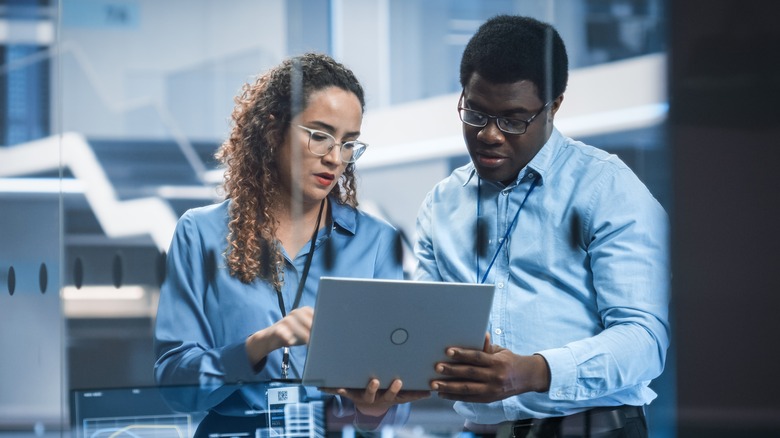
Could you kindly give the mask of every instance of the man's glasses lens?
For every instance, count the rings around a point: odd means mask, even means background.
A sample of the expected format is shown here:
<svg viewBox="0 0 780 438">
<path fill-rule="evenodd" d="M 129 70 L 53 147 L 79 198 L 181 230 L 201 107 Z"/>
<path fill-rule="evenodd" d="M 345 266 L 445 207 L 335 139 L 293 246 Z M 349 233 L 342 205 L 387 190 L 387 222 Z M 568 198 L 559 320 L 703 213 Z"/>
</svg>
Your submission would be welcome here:
<svg viewBox="0 0 780 438">
<path fill-rule="evenodd" d="M 485 127 L 491 118 L 496 118 L 497 124 L 500 130 L 506 133 L 513 134 L 523 134 L 526 130 L 529 122 L 522 120 L 499 117 L 492 117 L 478 111 L 463 108 L 459 108 L 459 114 L 462 122 L 475 127 Z"/>
<path fill-rule="evenodd" d="M 489 119 L 486 115 L 479 112 L 467 109 L 461 109 L 460 114 L 462 121 L 468 124 L 479 127 L 484 127 L 487 123 Z"/>
</svg>

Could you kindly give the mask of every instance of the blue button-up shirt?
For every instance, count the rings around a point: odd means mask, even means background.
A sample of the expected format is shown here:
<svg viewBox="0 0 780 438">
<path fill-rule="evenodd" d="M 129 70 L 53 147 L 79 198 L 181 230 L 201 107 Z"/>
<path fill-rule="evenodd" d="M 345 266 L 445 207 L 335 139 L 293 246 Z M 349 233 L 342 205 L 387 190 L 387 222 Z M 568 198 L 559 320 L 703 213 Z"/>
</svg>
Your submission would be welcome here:
<svg viewBox="0 0 780 438">
<path fill-rule="evenodd" d="M 647 385 L 662 372 L 669 343 L 668 309 L 669 289 L 668 219 L 666 213 L 633 172 L 615 156 L 565 137 L 554 129 L 551 138 L 509 186 L 479 179 L 472 164 L 457 169 L 428 194 L 419 212 L 415 251 L 418 261 L 416 279 L 474 283 L 482 279 L 495 253 L 499 251 L 485 282 L 496 285 L 489 330 L 493 342 L 521 355 L 540 354 L 548 361 L 552 383 L 548 393 L 527 393 L 489 404 L 456 402 L 455 409 L 473 423 L 489 424 L 518 419 L 568 415 L 594 406 L 645 405 L 657 396 Z M 477 214 L 483 219 L 486 250 L 477 251 Z M 536 183 L 503 245 L 501 241 L 535 179 Z"/>
<path fill-rule="evenodd" d="M 179 220 L 167 258 L 167 274 L 161 290 L 154 336 L 156 353 L 155 376 L 160 385 L 185 385 L 167 390 L 169 401 L 180 409 L 190 411 L 213 409 L 223 414 L 241 415 L 246 410 L 262 410 L 266 408 L 265 386 L 244 384 L 279 379 L 281 375 L 282 350 L 275 350 L 268 355 L 261 369 L 253 369 L 244 346 L 247 337 L 256 331 L 270 326 L 282 318 L 276 291 L 267 282 L 260 280 L 245 284 L 230 275 L 223 256 L 227 241 L 230 200 L 219 204 L 189 210 Z M 403 271 L 395 256 L 396 230 L 387 223 L 330 199 L 332 225 L 321 228 L 316 238 L 315 252 L 299 306 L 314 306 L 320 276 L 402 279 Z M 284 281 L 282 291 L 287 314 L 291 311 L 310 245 L 307 243 L 293 259 L 285 252 Z M 290 348 L 291 378 L 300 378 L 306 357 L 306 345 Z M 323 246 L 328 238 L 334 255 L 331 268 L 327 269 Z"/>
</svg>

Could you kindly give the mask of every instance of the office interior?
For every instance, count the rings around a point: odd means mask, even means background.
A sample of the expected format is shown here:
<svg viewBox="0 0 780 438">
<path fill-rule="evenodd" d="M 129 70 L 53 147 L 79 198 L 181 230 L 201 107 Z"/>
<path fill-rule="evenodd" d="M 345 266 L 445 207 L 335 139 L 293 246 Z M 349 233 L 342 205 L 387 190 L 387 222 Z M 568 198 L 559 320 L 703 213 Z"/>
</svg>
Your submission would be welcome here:
<svg viewBox="0 0 780 438">
<path fill-rule="evenodd" d="M 0 436 L 74 436 L 74 395 L 116 400 L 114 418 L 138 416 L 124 397 L 154 388 L 151 339 L 164 257 L 176 220 L 186 209 L 219 201 L 221 170 L 212 155 L 227 135 L 234 97 L 244 83 L 288 56 L 309 51 L 326 52 L 352 69 L 366 88 L 367 103 L 361 137 L 371 147 L 358 164 L 360 207 L 391 222 L 413 241 L 416 211 L 430 187 L 468 160 L 455 107 L 459 96 L 458 66 L 464 45 L 483 20 L 500 13 L 529 15 L 556 25 L 567 46 L 571 69 L 569 85 L 555 124 L 563 133 L 618 155 L 634 170 L 669 213 L 672 221 L 673 289 L 672 293 L 673 339 L 665 372 L 651 385 L 660 395 L 647 409 L 652 437 L 780 436 L 780 407 L 775 358 L 779 280 L 774 271 L 779 240 L 775 224 L 779 211 L 777 159 L 780 32 L 774 21 L 779 8 L 762 0 L 188 0 L 0 0 Z M 414 404 L 409 424 L 389 435 L 454 436 L 462 424 L 447 402 L 434 398 Z M 404 267 L 414 269 L 411 248 L 404 248 Z"/>
</svg>

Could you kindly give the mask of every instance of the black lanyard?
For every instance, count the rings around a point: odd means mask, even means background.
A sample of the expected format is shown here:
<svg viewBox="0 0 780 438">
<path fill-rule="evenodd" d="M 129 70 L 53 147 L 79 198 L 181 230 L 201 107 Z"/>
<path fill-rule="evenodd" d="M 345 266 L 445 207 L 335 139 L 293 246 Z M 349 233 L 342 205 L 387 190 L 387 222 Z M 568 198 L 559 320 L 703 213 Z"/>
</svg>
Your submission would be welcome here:
<svg viewBox="0 0 780 438">
<path fill-rule="evenodd" d="M 298 307 L 301 299 L 312 261 L 315 248 L 316 239 L 319 229 L 325 202 L 324 198 L 321 203 L 315 227 L 311 238 L 311 242 L 308 254 L 307 254 L 302 275 L 298 287 L 291 311 Z M 284 347 L 283 352 L 283 357 L 281 366 L 282 378 L 287 380 L 290 366 L 289 359 L 289 347 Z M 278 303 L 283 319 L 287 314 L 285 308 L 283 295 L 280 288 L 277 292 Z"/>
</svg>

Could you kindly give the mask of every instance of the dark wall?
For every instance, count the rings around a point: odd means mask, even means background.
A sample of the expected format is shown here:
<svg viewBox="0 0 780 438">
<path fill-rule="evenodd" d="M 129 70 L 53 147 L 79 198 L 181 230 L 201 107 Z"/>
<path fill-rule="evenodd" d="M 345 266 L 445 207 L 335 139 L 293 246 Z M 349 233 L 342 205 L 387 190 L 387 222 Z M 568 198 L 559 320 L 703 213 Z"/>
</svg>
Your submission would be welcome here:
<svg viewBox="0 0 780 438">
<path fill-rule="evenodd" d="M 780 30 L 778 2 L 759 0 L 687 0 L 669 2 L 671 31 L 669 55 L 670 113 L 670 136 L 674 186 L 673 231 L 674 339 L 677 353 L 678 437 L 780 436 L 780 288 L 780 110 Z"/>
</svg>

